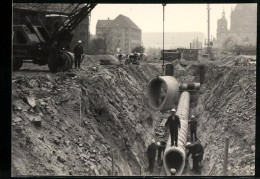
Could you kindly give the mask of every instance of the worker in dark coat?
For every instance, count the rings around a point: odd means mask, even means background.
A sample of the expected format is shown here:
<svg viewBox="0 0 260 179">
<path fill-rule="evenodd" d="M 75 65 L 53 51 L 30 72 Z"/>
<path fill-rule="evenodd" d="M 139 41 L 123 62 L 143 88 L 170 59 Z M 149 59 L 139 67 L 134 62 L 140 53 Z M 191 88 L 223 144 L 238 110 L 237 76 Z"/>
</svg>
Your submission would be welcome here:
<svg viewBox="0 0 260 179">
<path fill-rule="evenodd" d="M 178 115 L 174 114 L 176 113 L 176 110 L 174 109 L 171 110 L 172 115 L 168 117 L 166 124 L 166 126 L 169 126 L 171 137 L 171 146 L 174 146 L 174 143 L 177 148 L 178 146 L 178 130 L 180 130 L 181 126 L 180 120 Z"/>
<path fill-rule="evenodd" d="M 160 166 L 161 164 L 162 159 L 161 158 L 164 152 L 166 147 L 165 142 L 157 142 L 157 147 L 158 151 L 157 156 L 157 162 Z"/>
<path fill-rule="evenodd" d="M 187 123 L 190 124 L 190 128 L 191 140 L 193 143 L 193 135 L 195 137 L 195 141 L 197 141 L 197 137 L 196 133 L 197 127 L 197 120 L 196 122 L 195 117 L 193 114 L 191 117 L 191 120 Z"/>
<path fill-rule="evenodd" d="M 80 68 L 80 64 L 82 59 L 83 53 L 83 49 L 82 42 L 80 39 L 78 42 L 78 46 L 77 44 L 74 49 L 75 64 L 75 69 L 78 68 Z"/>
<path fill-rule="evenodd" d="M 153 173 L 154 165 L 156 154 L 157 147 L 155 143 L 155 141 L 156 140 L 152 139 L 152 143 L 148 146 L 148 148 L 146 152 L 147 157 L 148 159 L 149 165 L 148 169 L 149 168 L 150 173 Z"/>
<path fill-rule="evenodd" d="M 121 65 L 121 63 L 123 55 L 120 53 L 118 56 L 118 58 Z"/>
<path fill-rule="evenodd" d="M 197 141 L 193 144 L 192 144 L 188 142 L 186 146 L 187 149 L 189 150 L 187 154 L 186 160 L 188 160 L 189 155 L 192 154 L 193 164 L 193 169 L 200 174 L 201 174 L 201 163 L 203 159 L 204 149 L 202 145 L 201 144 L 200 140 Z"/>
</svg>

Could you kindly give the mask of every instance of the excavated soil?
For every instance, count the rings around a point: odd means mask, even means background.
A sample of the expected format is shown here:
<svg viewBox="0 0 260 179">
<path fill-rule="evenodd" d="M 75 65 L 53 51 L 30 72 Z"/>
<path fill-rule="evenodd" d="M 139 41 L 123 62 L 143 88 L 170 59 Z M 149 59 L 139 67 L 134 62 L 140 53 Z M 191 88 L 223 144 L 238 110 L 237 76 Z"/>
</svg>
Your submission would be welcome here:
<svg viewBox="0 0 260 179">
<path fill-rule="evenodd" d="M 99 59 L 111 59 L 117 64 L 117 60 L 110 56 L 86 56 L 82 65 L 83 69 L 53 74 L 49 73 L 46 66 L 40 67 L 30 64 L 25 64 L 20 71 L 13 73 L 12 84 L 12 176 L 31 175 L 49 176 L 54 175 L 103 176 L 112 175 L 112 162 L 114 158 L 114 167 L 116 175 L 147 175 L 146 168 L 148 164 L 144 153 L 152 138 L 159 140 L 154 134 L 160 123 L 167 115 L 153 110 L 149 105 L 146 93 L 148 81 L 161 74 L 161 63 L 141 63 L 141 65 L 109 65 L 103 66 L 99 65 Z M 175 76 L 181 82 L 202 82 L 200 91 L 191 93 L 191 113 L 195 114 L 199 123 L 198 136 L 205 148 L 202 175 L 209 175 L 210 170 L 213 175 L 222 175 L 224 147 L 224 137 L 228 136 L 230 143 L 229 150 L 228 175 L 254 175 L 255 145 L 255 129 L 256 67 L 248 62 L 248 58 L 242 57 L 227 57 L 223 56 L 215 61 L 202 60 L 195 62 L 188 62 L 184 60 L 175 61 Z M 154 175 L 161 175 L 163 168 L 156 164 Z M 198 175 L 186 169 L 182 175 Z"/>
</svg>

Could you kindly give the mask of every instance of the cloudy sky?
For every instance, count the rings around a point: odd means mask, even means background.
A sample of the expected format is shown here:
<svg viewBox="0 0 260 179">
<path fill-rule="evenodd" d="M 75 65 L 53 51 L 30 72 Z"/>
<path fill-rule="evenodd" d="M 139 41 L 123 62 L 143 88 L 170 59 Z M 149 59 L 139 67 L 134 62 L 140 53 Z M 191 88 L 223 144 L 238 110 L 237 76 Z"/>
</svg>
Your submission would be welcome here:
<svg viewBox="0 0 260 179">
<path fill-rule="evenodd" d="M 95 34 L 95 30 L 96 24 L 98 19 L 103 20 L 110 18 L 110 19 L 114 19 L 120 14 L 127 16 L 134 22 L 135 22 L 138 27 L 142 29 L 142 32 L 162 32 L 163 26 L 163 6 L 160 4 L 99 4 L 92 10 L 91 19 L 90 30 L 91 34 Z M 207 4 L 167 4 L 165 7 L 165 32 L 201 32 L 207 34 Z M 228 29 L 230 25 L 230 16 L 231 8 L 234 8 L 236 4 L 210 4 L 211 11 L 210 20 L 211 22 L 210 27 L 211 36 L 216 37 L 217 20 L 221 18 L 223 9 L 225 10 L 227 21 L 228 19 Z"/>
</svg>

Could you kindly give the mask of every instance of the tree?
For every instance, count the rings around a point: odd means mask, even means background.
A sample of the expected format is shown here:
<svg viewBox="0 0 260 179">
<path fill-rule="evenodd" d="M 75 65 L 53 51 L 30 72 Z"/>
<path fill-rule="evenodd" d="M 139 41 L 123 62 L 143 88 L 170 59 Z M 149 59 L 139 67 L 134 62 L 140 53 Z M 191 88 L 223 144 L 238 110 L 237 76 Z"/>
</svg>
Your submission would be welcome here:
<svg viewBox="0 0 260 179">
<path fill-rule="evenodd" d="M 90 53 L 93 54 L 97 54 L 104 53 L 106 50 L 106 43 L 105 39 L 101 38 L 96 38 L 92 40 L 90 44 Z"/>
<path fill-rule="evenodd" d="M 139 53 L 144 53 L 145 49 L 143 46 L 136 46 L 133 50 L 132 48 L 132 53 L 136 52 Z"/>
</svg>

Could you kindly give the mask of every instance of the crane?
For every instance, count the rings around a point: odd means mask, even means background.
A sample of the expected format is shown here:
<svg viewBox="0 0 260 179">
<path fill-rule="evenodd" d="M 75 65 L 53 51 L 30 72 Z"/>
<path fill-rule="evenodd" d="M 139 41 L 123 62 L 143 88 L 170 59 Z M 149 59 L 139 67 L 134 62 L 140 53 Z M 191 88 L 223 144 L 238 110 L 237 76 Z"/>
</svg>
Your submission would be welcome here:
<svg viewBox="0 0 260 179">
<path fill-rule="evenodd" d="M 69 47 L 73 37 L 72 31 L 77 27 L 80 22 L 90 14 L 93 9 L 97 4 L 95 3 L 62 4 L 44 3 L 13 3 L 14 13 L 13 36 L 13 70 L 19 70 L 24 62 L 32 62 L 36 64 L 43 65 L 47 64 L 51 72 L 65 71 L 71 68 L 73 63 L 74 57 L 73 53 L 70 52 Z M 47 17 L 53 19 L 58 17 L 61 23 L 53 29 L 51 29 L 46 25 Z"/>
</svg>

